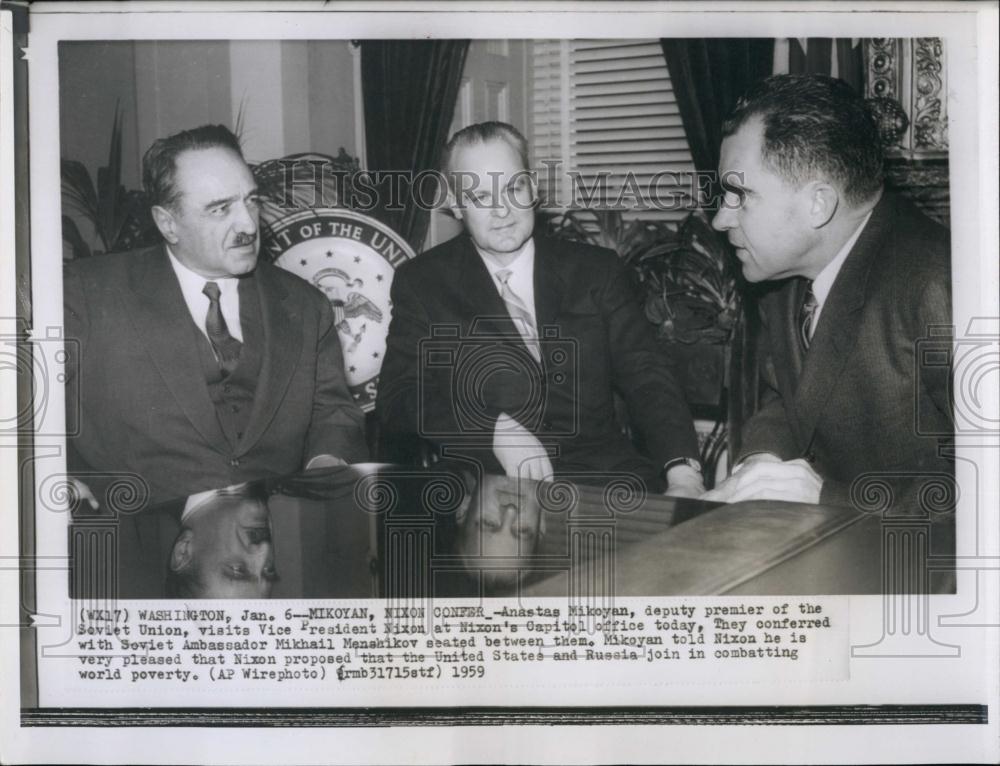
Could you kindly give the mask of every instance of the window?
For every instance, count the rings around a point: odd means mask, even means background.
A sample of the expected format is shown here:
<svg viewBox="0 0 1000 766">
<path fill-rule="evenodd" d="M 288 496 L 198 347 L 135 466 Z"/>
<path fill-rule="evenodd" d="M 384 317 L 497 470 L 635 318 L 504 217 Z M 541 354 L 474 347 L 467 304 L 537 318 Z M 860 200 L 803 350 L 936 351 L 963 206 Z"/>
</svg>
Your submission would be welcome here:
<svg viewBox="0 0 1000 766">
<path fill-rule="evenodd" d="M 693 163 L 659 40 L 543 40 L 533 41 L 531 87 L 531 129 L 532 163 L 539 171 L 540 185 L 548 207 L 559 209 L 584 206 L 620 207 L 627 218 L 680 221 L 690 210 L 695 182 Z"/>
</svg>

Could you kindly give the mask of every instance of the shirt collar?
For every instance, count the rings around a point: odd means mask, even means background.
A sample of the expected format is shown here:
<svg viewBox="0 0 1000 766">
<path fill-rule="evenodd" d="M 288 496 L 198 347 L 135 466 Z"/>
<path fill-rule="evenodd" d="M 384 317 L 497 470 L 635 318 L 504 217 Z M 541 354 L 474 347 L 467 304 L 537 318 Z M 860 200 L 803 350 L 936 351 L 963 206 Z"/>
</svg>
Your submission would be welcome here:
<svg viewBox="0 0 1000 766">
<path fill-rule="evenodd" d="M 873 211 L 869 211 L 857 228 L 834 257 L 822 270 L 812 282 L 812 291 L 820 307 L 824 304 L 846 259 L 871 217 Z"/>
<path fill-rule="evenodd" d="M 516 257 L 506 266 L 500 265 L 493 256 L 485 252 L 473 243 L 478 253 L 490 274 L 495 277 L 498 272 L 505 269 L 517 274 L 526 272 L 531 273 L 533 266 L 535 248 L 533 238 L 529 238 L 522 246 Z"/>
<path fill-rule="evenodd" d="M 207 282 L 211 281 L 219 284 L 221 290 L 225 291 L 229 287 L 236 287 L 236 277 L 229 276 L 225 277 L 207 278 L 190 269 L 175 256 L 169 246 L 165 244 L 165 248 L 172 266 L 184 291 L 195 290 L 200 293 Z"/>
<path fill-rule="evenodd" d="M 208 337 L 205 322 L 210 302 L 203 290 L 208 281 L 216 282 L 220 289 L 220 308 L 230 333 L 233 337 L 242 342 L 243 338 L 239 307 L 239 278 L 230 276 L 209 279 L 193 271 L 178 260 L 169 247 L 165 247 L 169 261 L 177 278 L 185 304 L 192 319 L 197 327 Z"/>
</svg>

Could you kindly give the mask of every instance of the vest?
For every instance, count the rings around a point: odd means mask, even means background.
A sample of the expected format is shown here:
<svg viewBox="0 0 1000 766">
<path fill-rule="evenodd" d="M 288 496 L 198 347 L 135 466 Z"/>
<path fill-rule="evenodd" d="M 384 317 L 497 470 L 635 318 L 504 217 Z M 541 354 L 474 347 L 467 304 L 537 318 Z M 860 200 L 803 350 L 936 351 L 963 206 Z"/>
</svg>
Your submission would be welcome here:
<svg viewBox="0 0 1000 766">
<path fill-rule="evenodd" d="M 243 343 L 238 364 L 232 373 L 224 378 L 209 340 L 199 329 L 195 328 L 197 346 L 210 397 L 215 407 L 217 418 L 224 434 L 234 451 L 238 451 L 248 426 L 261 367 L 264 336 L 259 297 L 255 277 L 251 275 L 239 280 L 240 321 L 243 334 Z"/>
</svg>

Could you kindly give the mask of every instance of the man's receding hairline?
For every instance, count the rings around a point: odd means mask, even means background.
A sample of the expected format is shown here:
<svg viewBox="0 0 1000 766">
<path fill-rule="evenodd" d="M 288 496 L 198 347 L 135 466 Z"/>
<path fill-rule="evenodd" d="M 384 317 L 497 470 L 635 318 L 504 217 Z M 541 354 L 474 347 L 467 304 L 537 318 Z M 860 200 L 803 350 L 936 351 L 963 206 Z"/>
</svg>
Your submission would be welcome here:
<svg viewBox="0 0 1000 766">
<path fill-rule="evenodd" d="M 188 155 L 216 151 L 221 151 L 229 154 L 239 159 L 242 164 L 249 170 L 249 166 L 242 154 L 231 147 L 223 145 L 211 145 L 207 146 L 185 147 L 178 151 L 174 158 L 174 162 L 175 170 L 179 167 L 181 160 Z"/>
<path fill-rule="evenodd" d="M 253 172 L 241 153 L 228 146 L 218 144 L 207 146 L 187 147 L 180 150 L 173 158 L 174 171 L 171 185 L 174 191 L 174 199 L 166 203 L 166 208 L 178 203 L 185 195 L 180 189 L 177 182 L 181 171 L 181 162 L 189 154 L 203 153 L 213 151 L 220 151 L 225 152 L 238 159 L 253 178 Z"/>
<path fill-rule="evenodd" d="M 446 170 L 449 173 L 453 172 L 455 158 L 462 150 L 488 146 L 492 144 L 498 143 L 502 144 L 512 151 L 521 170 L 530 170 L 527 166 L 520 167 L 523 163 L 521 153 L 514 140 L 509 136 L 503 134 L 484 138 L 475 137 L 475 139 L 465 140 L 456 143 L 449 155 Z"/>
</svg>

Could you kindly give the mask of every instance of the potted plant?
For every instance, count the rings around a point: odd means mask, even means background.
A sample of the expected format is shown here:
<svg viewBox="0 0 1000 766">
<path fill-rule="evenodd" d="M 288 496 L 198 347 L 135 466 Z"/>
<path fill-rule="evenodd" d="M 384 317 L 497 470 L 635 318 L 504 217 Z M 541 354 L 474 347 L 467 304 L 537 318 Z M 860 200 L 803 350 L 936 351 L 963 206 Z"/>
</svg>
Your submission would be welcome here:
<svg viewBox="0 0 1000 766">
<path fill-rule="evenodd" d="M 155 243 L 158 239 L 158 233 L 151 217 L 145 196 L 140 190 L 126 190 L 121 182 L 122 156 L 121 112 L 116 108 L 112 126 L 107 165 L 99 168 L 95 185 L 88 170 L 81 162 L 64 158 L 61 162 L 62 232 L 65 258 L 88 257 L 93 254 L 125 251 Z M 80 223 L 87 223 L 93 231 L 92 236 L 80 230 Z"/>
<path fill-rule="evenodd" d="M 550 236 L 587 242 L 613 249 L 634 272 L 640 285 L 645 316 L 656 328 L 657 336 L 671 347 L 671 354 L 681 370 L 689 400 L 695 406 L 719 408 L 726 379 L 725 365 L 727 345 L 731 339 L 739 309 L 736 276 L 723 238 L 713 230 L 704 212 L 694 210 L 678 227 L 662 222 L 634 220 L 626 221 L 620 211 L 598 210 L 574 210 L 549 220 L 547 226 Z"/>
<path fill-rule="evenodd" d="M 641 288 L 641 298 L 645 316 L 656 328 L 657 337 L 668 347 L 695 416 L 703 420 L 702 462 L 710 485 L 716 464 L 726 445 L 726 391 L 729 380 L 729 352 L 740 309 L 740 294 L 737 288 L 737 276 L 724 238 L 713 230 L 706 215 L 700 210 L 694 211 L 679 225 L 653 221 L 625 220 L 620 211 L 598 210 L 573 210 L 547 220 L 546 227 L 551 236 L 585 242 L 613 249 L 634 272 Z"/>
</svg>

